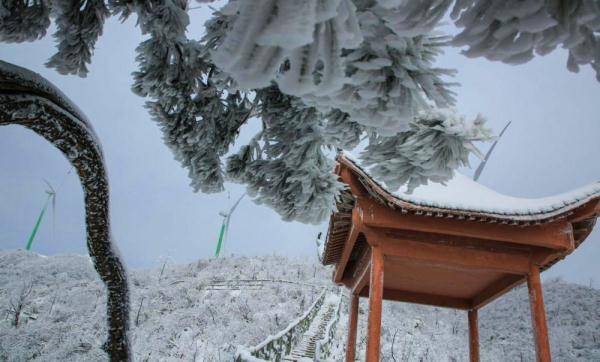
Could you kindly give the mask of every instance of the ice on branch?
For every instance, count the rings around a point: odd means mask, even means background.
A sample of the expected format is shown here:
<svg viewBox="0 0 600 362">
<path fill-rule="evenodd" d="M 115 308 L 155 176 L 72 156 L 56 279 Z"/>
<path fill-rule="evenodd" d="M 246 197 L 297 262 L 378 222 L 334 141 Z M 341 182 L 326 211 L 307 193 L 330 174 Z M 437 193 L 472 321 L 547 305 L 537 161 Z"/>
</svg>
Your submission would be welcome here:
<svg viewBox="0 0 600 362">
<path fill-rule="evenodd" d="M 453 169 L 467 162 L 468 153 L 475 151 L 470 142 L 488 137 L 480 121 L 470 123 L 456 116 L 432 110 L 454 105 L 454 95 L 446 78 L 454 71 L 434 66 L 435 59 L 448 42 L 447 38 L 430 33 L 453 3 L 457 23 L 466 29 L 454 40 L 458 44 L 467 43 L 469 55 L 496 56 L 496 51 L 505 46 L 517 55 L 528 47 L 513 47 L 505 41 L 511 33 L 489 33 L 489 28 L 514 30 L 546 39 L 556 28 L 558 42 L 571 50 L 571 69 L 580 64 L 597 64 L 597 12 L 585 14 L 598 5 L 579 0 L 564 8 L 569 14 L 556 15 L 543 1 L 523 2 L 517 16 L 496 1 L 468 0 L 231 0 L 205 23 L 206 34 L 199 40 L 188 39 L 189 5 L 188 0 L 144 1 L 109 1 L 91 0 L 78 7 L 65 0 L 14 1 L 0 3 L 0 41 L 31 41 L 44 35 L 52 13 L 57 25 L 58 51 L 47 64 L 61 72 L 84 76 L 105 18 L 115 14 L 123 20 L 134 14 L 145 39 L 136 49 L 138 69 L 134 74 L 133 92 L 148 99 L 146 106 L 163 133 L 163 140 L 189 174 L 192 187 L 203 192 L 219 192 L 226 177 L 247 184 L 256 201 L 270 206 L 285 219 L 314 223 L 324 220 L 333 208 L 340 186 L 333 172 L 333 161 L 326 150 L 355 148 L 368 131 L 370 143 L 363 157 L 366 163 L 393 185 L 407 183 L 410 188 L 431 181 L 441 182 L 450 177 Z M 252 141 L 228 159 L 225 171 L 222 164 L 241 127 L 251 115 L 260 118 L 264 127 Z M 555 21 L 539 19 L 543 5 Z M 504 8 L 512 18 L 498 18 Z M 479 9 L 486 19 L 477 18 Z"/>
<path fill-rule="evenodd" d="M 135 81 L 133 87 L 134 92 L 153 99 L 146 104 L 152 117 L 162 130 L 164 142 L 171 150 L 178 161 L 187 169 L 192 188 L 196 191 L 209 192 L 218 192 L 223 190 L 224 175 L 221 163 L 221 157 L 226 154 L 230 146 L 234 141 L 242 124 L 246 121 L 250 114 L 251 106 L 245 95 L 235 91 L 231 92 L 216 87 L 214 78 L 219 76 L 219 71 L 205 59 L 210 48 L 223 35 L 218 31 L 217 24 L 211 23 L 215 30 L 206 36 L 203 43 L 187 39 L 185 33 L 189 20 L 186 10 L 187 1 L 164 1 L 160 5 L 141 2 L 132 8 L 126 7 L 122 9 L 123 15 L 128 15 L 130 11 L 137 13 L 141 29 L 151 36 L 137 48 L 139 68 L 134 74 Z"/>
<path fill-rule="evenodd" d="M 365 130 L 364 126 L 349 119 L 349 115 L 338 110 L 334 110 L 325 116 L 325 124 L 324 133 L 328 144 L 339 149 L 345 149 L 349 150 L 353 149 L 358 145 Z"/>
<path fill-rule="evenodd" d="M 426 35 L 413 37 L 398 36 L 371 11 L 360 12 L 360 24 L 365 40 L 359 48 L 347 51 L 344 59 L 346 66 L 347 82 L 341 90 L 328 96 L 317 97 L 303 96 L 306 103 L 325 111 L 332 108 L 347 113 L 352 121 L 368 126 L 376 128 L 379 133 L 390 135 L 407 130 L 409 124 L 418 112 L 431 107 L 432 103 L 439 107 L 447 107 L 454 104 L 454 93 L 448 88 L 453 84 L 444 80 L 442 76 L 454 74 L 452 70 L 433 67 L 433 62 L 447 39 L 443 37 Z"/>
<path fill-rule="evenodd" d="M 53 0 L 53 12 L 56 18 L 56 23 L 58 28 L 54 36 L 58 42 L 58 52 L 52 56 L 46 64 L 48 67 L 56 69 L 60 74 L 75 74 L 84 77 L 88 74 L 87 64 L 91 63 L 91 59 L 96 41 L 101 34 L 105 19 L 110 14 L 103 0 L 87 0 L 83 6 L 79 2 L 68 0 Z"/>
<path fill-rule="evenodd" d="M 46 31 L 50 24 L 50 5 L 47 0 L 24 1 L 22 0 L 9 0 L 0 2 L 0 41 L 7 42 L 14 42 L 18 43 L 28 41 L 33 41 L 41 38 L 46 35 Z"/>
<path fill-rule="evenodd" d="M 573 72 L 578 72 L 580 65 L 590 64 L 596 72 L 596 77 L 600 82 L 600 2 L 592 0 L 553 1 L 535 0 L 529 1 L 509 0 L 475 1 L 458 0 L 452 12 L 457 26 L 465 29 L 452 40 L 455 45 L 468 47 L 464 52 L 465 56 L 474 57 L 483 56 L 491 60 L 496 60 L 511 64 L 525 63 L 534 57 L 534 53 L 544 56 L 560 46 L 570 51 L 566 67 Z"/>
<path fill-rule="evenodd" d="M 324 154 L 324 149 L 326 136 L 322 125 L 322 118 L 314 108 L 307 107 L 296 98 L 283 94 L 274 86 L 259 91 L 257 96 L 261 105 L 259 113 L 265 124 L 264 130 L 247 146 L 242 147 L 241 151 L 229 158 L 227 165 L 227 173 L 234 180 L 248 185 L 248 192 L 257 202 L 269 206 L 281 215 L 284 220 L 294 220 L 307 223 L 317 223 L 323 221 L 335 207 L 335 198 L 342 186 L 333 172 L 334 162 Z"/>
<path fill-rule="evenodd" d="M 377 6 L 372 7 L 372 11 L 377 14 L 396 35 L 404 37 L 412 37 L 421 35 L 425 35 L 433 31 L 448 9 L 452 4 L 454 0 L 422 0 L 418 1 L 410 0 L 377 0 Z"/>
<path fill-rule="evenodd" d="M 409 130 L 393 137 L 386 137 L 374 134 L 370 136 L 369 144 L 361 154 L 360 158 L 371 174 L 384 182 L 391 190 L 395 190 L 406 184 L 410 192 L 420 185 L 426 184 L 430 181 L 437 182 L 445 182 L 451 178 L 455 169 L 469 164 L 468 157 L 471 152 L 479 153 L 472 142 L 490 139 L 490 130 L 486 129 L 484 120 L 480 115 L 470 122 L 449 109 L 421 113 L 410 125 Z"/>
<path fill-rule="evenodd" d="M 213 54 L 212 59 L 217 67 L 226 72 L 235 80 L 241 89 L 250 89 L 268 87 L 274 80 L 286 94 L 298 96 L 308 94 L 327 94 L 340 88 L 343 84 L 342 49 L 357 47 L 362 41 L 362 37 L 355 14 L 355 7 L 351 0 L 278 0 L 274 1 L 258 0 L 256 1 L 235 1 L 237 9 L 232 25 L 223 42 Z"/>
</svg>

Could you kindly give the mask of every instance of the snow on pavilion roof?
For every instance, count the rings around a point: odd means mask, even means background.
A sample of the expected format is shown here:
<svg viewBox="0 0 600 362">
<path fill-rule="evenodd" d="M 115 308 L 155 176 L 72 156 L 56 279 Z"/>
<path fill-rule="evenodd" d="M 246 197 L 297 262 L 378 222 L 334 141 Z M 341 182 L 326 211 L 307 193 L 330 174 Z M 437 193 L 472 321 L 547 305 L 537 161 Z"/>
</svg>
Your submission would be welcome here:
<svg viewBox="0 0 600 362">
<path fill-rule="evenodd" d="M 407 192 L 406 185 L 395 191 L 389 189 L 385 183 L 370 175 L 355 157 L 348 153 L 344 153 L 338 156 L 338 161 L 346 164 L 373 183 L 373 191 L 390 197 L 386 198 L 402 207 L 414 206 L 434 210 L 432 211 L 461 212 L 483 214 L 493 218 L 526 221 L 532 221 L 546 219 L 568 212 L 592 200 L 600 197 L 600 181 L 568 192 L 553 196 L 540 198 L 521 198 L 504 195 L 490 189 L 457 172 L 452 179 L 444 184 L 436 183 L 431 183 L 417 187 L 411 194 Z"/>
<path fill-rule="evenodd" d="M 566 218 L 572 222 L 575 247 L 582 243 L 593 229 L 596 218 L 600 212 L 600 181 L 572 191 L 554 196 L 541 198 L 520 198 L 503 195 L 488 188 L 459 173 L 455 173 L 454 177 L 444 184 L 433 183 L 416 188 L 412 193 L 408 193 L 406 187 L 391 191 L 384 182 L 369 174 L 353 156 L 347 153 L 342 153 L 336 158 L 342 167 L 347 167 L 372 198 L 384 205 L 402 212 L 427 217 L 442 218 L 487 223 L 497 223 L 522 227 L 550 223 L 556 220 Z M 321 255 L 321 260 L 324 265 L 336 264 L 342 255 L 351 226 L 352 212 L 357 198 L 348 188 L 340 194 L 337 203 L 337 211 L 331 215 L 327 236 Z M 578 210 L 584 210 L 590 203 L 593 208 L 585 211 L 585 215 L 577 215 Z"/>
</svg>

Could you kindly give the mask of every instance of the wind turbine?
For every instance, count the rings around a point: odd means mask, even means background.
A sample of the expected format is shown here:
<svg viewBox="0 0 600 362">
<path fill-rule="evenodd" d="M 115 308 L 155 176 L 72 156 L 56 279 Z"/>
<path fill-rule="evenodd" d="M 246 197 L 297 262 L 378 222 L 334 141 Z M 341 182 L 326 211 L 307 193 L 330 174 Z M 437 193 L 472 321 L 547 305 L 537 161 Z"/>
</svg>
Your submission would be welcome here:
<svg viewBox="0 0 600 362">
<path fill-rule="evenodd" d="M 495 141 L 490 148 L 476 170 L 473 179 L 475 181 L 477 181 L 481 175 L 482 172 L 498 142 L 507 129 L 510 125 L 512 121 L 509 121 L 502 130 Z"/>
<path fill-rule="evenodd" d="M 231 218 L 233 213 L 243 198 L 247 194 L 245 193 L 240 196 L 240 197 L 234 204 L 228 212 L 222 211 L 218 214 L 223 217 L 223 221 L 221 227 L 217 244 L 217 247 L 215 253 L 215 257 L 219 256 L 222 246 L 226 238 Z"/>
<path fill-rule="evenodd" d="M 50 203 L 52 206 L 53 221 L 55 216 L 56 196 L 56 192 L 53 188 L 48 181 L 44 180 L 44 181 L 48 187 L 46 191 L 47 197 L 42 209 L 37 219 L 33 229 L 31 233 L 26 246 L 26 250 L 31 250 L 32 245 L 40 225 L 46 210 Z"/>
<path fill-rule="evenodd" d="M 26 250 L 31 250 L 32 245 L 47 208 L 50 204 L 52 207 L 53 229 L 53 236 L 54 238 L 55 216 L 56 199 L 57 191 L 61 189 L 65 182 L 67 178 L 71 173 L 73 169 L 72 165 L 68 172 L 64 176 L 60 184 L 56 190 L 52 186 L 48 181 L 44 179 L 44 181 L 49 188 L 44 192 L 48 195 L 47 196 L 42 209 L 39 214 L 33 229 L 28 239 L 26 246 Z"/>
</svg>

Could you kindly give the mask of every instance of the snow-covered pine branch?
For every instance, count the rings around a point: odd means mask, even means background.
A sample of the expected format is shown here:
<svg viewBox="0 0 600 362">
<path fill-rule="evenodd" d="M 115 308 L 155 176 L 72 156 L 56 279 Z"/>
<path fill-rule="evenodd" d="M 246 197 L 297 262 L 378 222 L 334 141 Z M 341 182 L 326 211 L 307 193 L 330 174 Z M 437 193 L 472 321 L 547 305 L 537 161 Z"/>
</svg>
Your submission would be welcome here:
<svg viewBox="0 0 600 362">
<path fill-rule="evenodd" d="M 452 178 L 454 169 L 468 165 L 468 157 L 471 152 L 478 152 L 471 142 L 490 140 L 490 130 L 484 127 L 484 120 L 479 116 L 473 120 L 469 121 L 449 110 L 426 112 L 418 115 L 414 121 L 410 123 L 410 130 L 393 137 L 387 137 L 375 134 L 371 134 L 369 144 L 361 154 L 361 159 L 370 172 L 384 182 L 391 189 L 395 190 L 406 184 L 409 192 L 420 185 L 426 184 L 430 181 L 437 182 L 445 182 Z"/>
<path fill-rule="evenodd" d="M 58 28 L 54 35 L 58 42 L 58 51 L 47 61 L 46 66 L 56 69 L 60 74 L 75 74 L 84 77 L 88 74 L 87 64 L 91 63 L 91 59 L 96 41 L 101 34 L 104 22 L 109 13 L 108 9 L 103 0 L 89 0 L 83 1 L 61 0 L 52 0 L 53 14 Z"/>
<path fill-rule="evenodd" d="M 363 4 L 362 8 L 367 8 L 383 20 L 386 25 L 397 35 L 403 37 L 411 37 L 428 34 L 433 31 L 454 1 L 455 0 L 423 0 L 419 1 L 405 0 L 388 0 L 366 1 L 358 0 Z"/>
<path fill-rule="evenodd" d="M 454 93 L 448 88 L 453 84 L 446 81 L 442 77 L 454 75 L 454 70 L 433 67 L 433 62 L 448 39 L 441 36 L 421 35 L 413 37 L 402 37 L 397 35 L 373 12 L 368 10 L 359 13 L 360 25 L 365 41 L 356 49 L 346 50 L 343 58 L 346 69 L 345 83 L 340 90 L 329 94 L 315 97 L 310 95 L 303 97 L 304 101 L 322 110 L 337 109 L 349 115 L 349 120 L 377 129 L 379 133 L 390 135 L 407 130 L 409 122 L 413 120 L 416 114 L 433 106 L 446 107 L 454 104 Z"/>
<path fill-rule="evenodd" d="M 520 64 L 529 61 L 536 55 L 546 55 L 560 46 L 569 51 L 567 67 L 570 71 L 577 72 L 582 65 L 590 65 L 600 80 L 600 1 L 596 0 L 457 0 L 424 0 L 420 1 L 404 0 L 356 0 L 358 8 L 370 7 L 398 36 L 414 36 L 426 34 L 433 30 L 451 7 L 450 15 L 457 27 L 462 28 L 461 32 L 455 36 L 452 42 L 453 46 L 466 46 L 465 55 L 469 57 L 481 57 L 510 64 Z"/>
<path fill-rule="evenodd" d="M 276 82 L 284 93 L 297 96 L 308 94 L 324 94 L 340 89 L 343 83 L 344 73 L 342 58 L 342 50 L 358 46 L 362 41 L 362 36 L 359 28 L 353 3 L 349 0 L 303 0 L 299 1 L 285 0 L 272 1 L 267 0 L 255 1 L 231 1 L 225 13 L 233 17 L 231 27 L 223 41 L 212 55 L 215 65 L 232 76 L 242 89 L 253 89 L 267 87 L 272 81 Z"/>
<path fill-rule="evenodd" d="M 228 160 L 228 173 L 233 180 L 248 184 L 248 192 L 258 203 L 265 204 L 279 213 L 284 220 L 294 220 L 309 223 L 317 223 L 325 219 L 333 208 L 336 195 L 342 186 L 333 173 L 333 161 L 325 156 L 326 138 L 322 117 L 316 109 L 304 105 L 298 98 L 286 95 L 273 86 L 256 92 L 259 106 L 259 114 L 265 124 L 260 136 Z"/>
<path fill-rule="evenodd" d="M 510 64 L 520 64 L 531 60 L 535 54 L 546 55 L 561 46 L 569 51 L 567 67 L 571 72 L 578 72 L 579 66 L 588 64 L 596 71 L 596 77 L 600 82 L 600 0 L 531 0 L 527 1 L 513 0 L 495 0 L 489 1 L 457 0 L 451 15 L 455 20 L 456 25 L 464 29 L 453 40 L 453 45 L 469 47 L 463 53 L 470 58 L 483 56 L 490 60 L 497 60 Z"/>
<path fill-rule="evenodd" d="M 13 42 L 18 43 L 28 41 L 33 41 L 44 37 L 50 24 L 50 14 L 51 8 L 48 0 L 9 0 L 0 2 L 0 41 L 12 43 Z"/>
<path fill-rule="evenodd" d="M 228 92 L 215 86 L 214 77 L 219 84 L 218 70 L 205 60 L 208 51 L 217 37 L 219 29 L 215 29 L 216 34 L 208 34 L 203 43 L 188 39 L 185 34 L 189 19 L 186 11 L 187 1 L 162 1 L 154 3 L 141 2 L 132 8 L 123 9 L 137 14 L 143 32 L 150 34 L 150 38 L 141 43 L 137 50 L 138 56 L 139 70 L 135 72 L 133 89 L 137 94 L 153 99 L 146 104 L 152 117 L 156 121 L 163 132 L 163 140 L 172 151 L 177 159 L 188 171 L 194 191 L 213 192 L 222 191 L 224 178 L 220 157 L 225 154 L 237 135 L 239 128 L 247 119 L 251 110 L 251 105 L 244 94 L 236 91 Z"/>
<path fill-rule="evenodd" d="M 325 127 L 324 131 L 327 142 L 331 147 L 335 147 L 337 149 L 343 149 L 350 150 L 355 148 L 360 143 L 361 137 L 365 131 L 365 126 L 351 120 L 348 114 L 336 109 L 335 109 L 324 116 L 325 120 Z"/>
</svg>

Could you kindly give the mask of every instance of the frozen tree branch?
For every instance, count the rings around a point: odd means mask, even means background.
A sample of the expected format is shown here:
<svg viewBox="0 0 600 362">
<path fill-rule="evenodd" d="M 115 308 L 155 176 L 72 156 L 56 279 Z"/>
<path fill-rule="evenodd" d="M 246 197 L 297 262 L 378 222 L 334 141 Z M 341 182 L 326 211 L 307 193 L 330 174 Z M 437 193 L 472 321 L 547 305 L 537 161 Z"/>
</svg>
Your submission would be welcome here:
<svg viewBox="0 0 600 362">
<path fill-rule="evenodd" d="M 0 3 L 0 41 L 13 42 L 33 41 L 45 35 L 52 16 L 57 26 L 58 51 L 46 64 L 62 73 L 85 75 L 106 16 L 115 15 L 125 19 L 134 14 L 145 39 L 137 48 L 138 69 L 134 74 L 133 92 L 148 99 L 146 108 L 163 133 L 163 140 L 188 173 L 194 191 L 220 192 L 227 178 L 247 184 L 256 201 L 274 208 L 284 219 L 318 223 L 331 211 L 340 186 L 331 178 L 332 161 L 328 149 L 353 149 L 367 133 L 369 145 L 361 157 L 375 175 L 396 186 L 408 183 L 409 190 L 427 182 L 444 182 L 456 167 L 466 163 L 469 152 L 477 152 L 470 142 L 486 139 L 481 125 L 472 124 L 457 132 L 452 124 L 457 118 L 439 110 L 454 106 L 453 83 L 447 80 L 455 71 L 434 66 L 436 57 L 449 45 L 465 47 L 463 54 L 517 65 L 562 46 L 569 51 L 568 70 L 577 71 L 581 65 L 591 65 L 600 81 L 600 3 L 596 0 L 422 0 L 231 0 L 205 23 L 206 34 L 199 41 L 187 37 L 189 0 L 52 0 L 8 0 Z M 223 165 L 224 158 L 249 116 L 262 119 L 263 130 Z M 449 38 L 436 33 L 436 26 L 449 13 L 461 33 Z"/>
<path fill-rule="evenodd" d="M 483 119 L 478 116 L 474 121 L 469 121 L 451 112 L 436 112 L 423 112 L 411 123 L 408 131 L 393 137 L 387 137 L 376 134 L 371 135 L 369 144 L 361 155 L 365 166 L 369 168 L 370 172 L 379 177 L 391 189 L 397 189 L 406 183 L 410 192 L 419 185 L 426 184 L 430 181 L 444 182 L 452 178 L 454 170 L 462 166 L 468 165 L 468 157 L 471 152 L 479 153 L 471 142 L 490 139 L 490 131 L 485 128 Z"/>
<path fill-rule="evenodd" d="M 33 41 L 41 38 L 46 35 L 46 31 L 50 24 L 50 17 L 51 5 L 48 0 L 8 0 L 0 2 L 0 41 L 9 42 L 18 42 Z"/>
<path fill-rule="evenodd" d="M 45 65 L 56 70 L 62 74 L 76 74 L 82 77 L 86 76 L 88 72 L 87 65 L 90 63 L 95 43 L 98 38 L 102 33 L 102 29 L 105 19 L 109 14 L 108 9 L 102 0 L 52 0 L 53 8 L 56 18 L 57 30 L 54 36 L 58 42 L 58 50 Z"/>
<path fill-rule="evenodd" d="M 317 223 L 322 220 L 333 210 L 335 197 L 342 186 L 337 180 L 337 176 L 333 174 L 333 162 L 325 156 L 326 135 L 319 113 L 313 108 L 304 106 L 297 98 L 285 95 L 274 86 L 258 92 L 257 97 L 260 115 L 265 124 L 263 132 L 249 146 L 243 147 L 241 151 L 228 159 L 227 173 L 236 181 L 248 184 L 248 192 L 260 203 L 264 203 L 277 211 L 286 220 L 296 220 L 308 223 Z M 264 143 L 262 148 L 259 143 L 259 138 Z"/>
<path fill-rule="evenodd" d="M 19 326 L 20 321 L 20 317 L 23 310 L 29 303 L 29 298 L 33 288 L 32 282 L 25 282 L 21 287 L 17 294 L 9 298 L 9 312 L 13 317 L 13 321 L 12 323 L 15 328 Z"/>
</svg>

